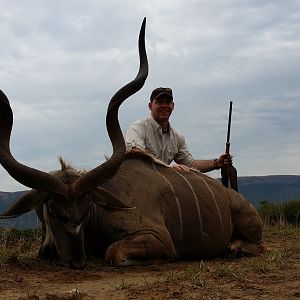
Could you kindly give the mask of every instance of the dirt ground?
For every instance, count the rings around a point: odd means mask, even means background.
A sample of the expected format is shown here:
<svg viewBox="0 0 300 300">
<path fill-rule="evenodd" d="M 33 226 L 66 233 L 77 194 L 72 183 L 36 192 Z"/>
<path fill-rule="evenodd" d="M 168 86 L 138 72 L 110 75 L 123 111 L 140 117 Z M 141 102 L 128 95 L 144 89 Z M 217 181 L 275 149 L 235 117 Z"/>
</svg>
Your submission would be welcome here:
<svg viewBox="0 0 300 300">
<path fill-rule="evenodd" d="M 0 299 L 8 300 L 13 299 L 63 299 L 67 300 L 74 299 L 300 299 L 300 229 L 272 229 L 267 232 L 265 238 L 266 254 L 258 257 L 250 257 L 235 258 L 231 257 L 219 258 L 207 261 L 200 261 L 180 262 L 139 267 L 130 267 L 116 268 L 105 265 L 102 261 L 91 261 L 85 270 L 72 270 L 62 266 L 41 261 L 34 258 L 26 260 L 21 260 L 17 258 L 11 258 L 0 265 Z"/>
</svg>

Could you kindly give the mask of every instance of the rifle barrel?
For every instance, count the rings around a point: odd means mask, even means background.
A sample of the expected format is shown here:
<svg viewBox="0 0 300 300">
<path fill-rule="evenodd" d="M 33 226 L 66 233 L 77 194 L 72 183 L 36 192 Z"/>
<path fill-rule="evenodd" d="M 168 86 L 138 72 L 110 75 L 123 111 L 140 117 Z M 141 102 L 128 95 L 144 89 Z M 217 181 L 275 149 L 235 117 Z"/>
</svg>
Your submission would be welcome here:
<svg viewBox="0 0 300 300">
<path fill-rule="evenodd" d="M 229 154 L 230 142 L 230 137 L 231 123 L 232 107 L 232 101 L 230 101 L 229 113 L 228 122 L 227 136 L 226 145 L 226 153 Z"/>
<path fill-rule="evenodd" d="M 227 143 L 231 142 L 230 141 L 230 137 L 231 123 L 232 107 L 232 101 L 230 101 L 229 114 L 228 122 L 227 137 Z"/>
</svg>

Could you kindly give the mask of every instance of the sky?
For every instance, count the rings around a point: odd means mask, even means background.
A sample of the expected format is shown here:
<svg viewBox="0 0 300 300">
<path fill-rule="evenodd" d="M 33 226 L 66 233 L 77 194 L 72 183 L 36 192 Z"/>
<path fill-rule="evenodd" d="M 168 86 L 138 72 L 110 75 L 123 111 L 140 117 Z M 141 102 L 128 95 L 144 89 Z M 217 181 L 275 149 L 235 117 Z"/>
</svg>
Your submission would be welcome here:
<svg viewBox="0 0 300 300">
<path fill-rule="evenodd" d="M 0 89 L 9 97 L 14 116 L 14 124 L 11 139 L 11 152 L 17 160 L 24 164 L 47 172 L 59 168 L 58 155 L 78 168 L 90 169 L 102 163 L 113 152 L 105 127 L 105 116 L 108 103 L 116 91 L 135 77 L 139 65 L 137 45 L 138 34 L 143 18 L 147 17 L 146 34 L 146 46 L 149 63 L 149 74 L 144 87 L 121 106 L 119 116 L 121 126 L 124 133 L 131 122 L 148 117 L 148 104 L 151 91 L 158 86 L 173 88 L 175 108 L 171 117 L 171 124 L 185 136 L 190 151 L 196 159 L 209 159 L 217 157 L 225 151 L 229 102 L 233 101 L 230 148 L 234 164 L 239 176 L 270 175 L 300 175 L 300 0 L 222 0 L 153 0 L 149 1 L 139 0 L 44 0 L 10 1 L 0 0 Z M 0 191 L 13 191 L 29 189 L 16 182 L 0 165 Z M 213 177 L 220 177 L 219 171 L 209 173 Z"/>
</svg>

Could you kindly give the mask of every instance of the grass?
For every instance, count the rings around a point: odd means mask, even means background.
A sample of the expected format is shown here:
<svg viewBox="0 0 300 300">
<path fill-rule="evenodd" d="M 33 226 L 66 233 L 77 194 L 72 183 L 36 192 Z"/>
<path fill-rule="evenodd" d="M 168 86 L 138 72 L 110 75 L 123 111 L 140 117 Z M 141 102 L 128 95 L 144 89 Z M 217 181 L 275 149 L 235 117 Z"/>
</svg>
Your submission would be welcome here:
<svg viewBox="0 0 300 300">
<path fill-rule="evenodd" d="M 41 233 L 40 229 L 30 230 L 25 230 L 23 231 L 11 228 L 0 228 L 0 268 L 3 268 L 4 263 L 8 260 L 17 260 L 21 264 L 25 264 L 35 259 L 37 255 L 38 251 L 41 241 Z"/>
<path fill-rule="evenodd" d="M 259 214 L 260 212 L 261 217 L 266 223 L 274 225 L 291 225 L 300 226 L 300 201 L 292 200 L 294 201 L 290 201 L 283 203 L 273 203 L 266 201 L 261 201 L 258 210 Z"/>
<path fill-rule="evenodd" d="M 160 291 L 168 292 L 170 296 L 179 297 L 187 291 L 192 295 L 189 299 L 198 299 L 193 293 L 201 293 L 209 299 L 228 299 L 236 297 L 243 290 L 258 297 L 263 289 L 277 281 L 279 285 L 281 279 L 280 274 L 292 274 L 298 268 L 300 257 L 300 245 L 299 241 L 300 227 L 296 226 L 279 224 L 271 225 L 266 222 L 264 226 L 264 239 L 267 250 L 265 254 L 255 257 L 242 257 L 237 259 L 230 256 L 222 258 L 217 258 L 206 261 L 181 262 L 173 264 L 159 265 L 159 272 L 159 277 L 146 277 L 143 267 L 131 269 L 134 275 L 136 270 L 140 270 L 140 283 L 132 282 L 125 275 L 117 285 L 113 285 L 112 290 L 134 293 L 139 289 L 144 293 Z M 12 261 L 29 268 L 36 266 L 40 263 L 36 258 L 41 240 L 41 230 L 22 231 L 0 228 L 0 277 L 5 275 L 9 269 L 8 264 Z M 89 260 L 87 272 L 102 270 L 109 271 L 116 269 L 105 265 L 102 260 Z M 84 291 L 76 289 L 71 291 L 73 299 L 84 299 Z M 265 286 L 261 287 L 261 282 L 266 282 Z"/>
<path fill-rule="evenodd" d="M 116 289 L 119 290 L 125 290 L 129 289 L 132 285 L 126 282 L 125 281 L 123 277 L 122 276 L 121 283 L 116 286 Z"/>
<path fill-rule="evenodd" d="M 238 259 L 230 257 L 222 259 L 218 258 L 207 261 L 202 261 L 200 263 L 190 263 L 187 269 L 168 272 L 165 276 L 165 284 L 174 284 L 185 283 L 195 287 L 202 288 L 206 286 L 211 278 L 217 279 L 219 281 L 228 282 L 226 281 L 235 282 L 238 284 L 246 285 L 252 281 L 253 275 L 258 276 L 266 276 L 282 271 L 289 271 L 293 269 L 294 263 L 298 261 L 300 257 L 300 249 L 299 245 L 289 241 L 294 241 L 299 239 L 300 233 L 300 229 L 298 226 L 286 225 L 281 225 L 271 226 L 266 224 L 264 228 L 264 232 L 266 243 L 270 245 L 272 249 L 267 249 L 266 253 L 262 255 L 254 257 L 243 257 Z"/>
<path fill-rule="evenodd" d="M 0 267 L 6 261 L 4 260 L 15 258 L 19 260 L 34 259 L 36 257 L 41 241 L 41 229 L 20 231 L 20 230 L 8 228 L 0 228 Z M 262 256 L 251 258 L 244 258 L 242 263 L 245 263 L 257 270 L 263 272 L 267 269 L 274 269 L 282 267 L 287 267 L 291 253 L 295 249 L 290 249 L 286 247 L 280 247 L 279 251 L 268 252 Z M 185 274 L 180 274 L 177 272 L 170 272 L 166 277 L 166 283 L 172 282 L 176 282 L 178 277 L 182 278 L 182 277 L 186 278 L 190 277 L 192 282 L 196 282 L 200 277 L 201 274 L 208 273 L 215 271 L 218 276 L 227 276 L 230 272 L 230 267 L 231 259 L 226 259 L 219 264 L 216 270 L 211 269 L 214 266 L 205 261 L 201 261 L 195 266 L 182 271 Z M 264 224 L 264 239 L 266 243 L 272 243 L 273 240 L 282 240 L 288 238 L 299 238 L 300 234 L 300 229 L 298 226 L 277 224 L 276 225 Z M 88 268 L 93 269 L 104 266 L 103 261 L 94 259 L 89 262 Z M 259 266 L 259 261 L 261 261 L 261 266 Z"/>
</svg>

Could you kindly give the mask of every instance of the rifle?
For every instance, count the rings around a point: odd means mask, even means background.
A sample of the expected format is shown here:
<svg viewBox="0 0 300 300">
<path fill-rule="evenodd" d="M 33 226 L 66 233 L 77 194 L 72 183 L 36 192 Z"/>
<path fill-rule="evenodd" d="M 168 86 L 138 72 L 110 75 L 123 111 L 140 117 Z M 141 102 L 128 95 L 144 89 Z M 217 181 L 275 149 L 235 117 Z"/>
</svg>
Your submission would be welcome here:
<svg viewBox="0 0 300 300">
<path fill-rule="evenodd" d="M 221 168 L 221 179 L 223 184 L 227 189 L 229 186 L 229 181 L 230 183 L 230 187 L 233 189 L 238 192 L 237 173 L 237 172 L 236 168 L 232 165 L 224 167 Z M 232 106 L 232 101 L 230 101 L 229 114 L 228 122 L 227 135 L 225 154 L 230 154 L 230 136 L 231 126 Z"/>
</svg>

